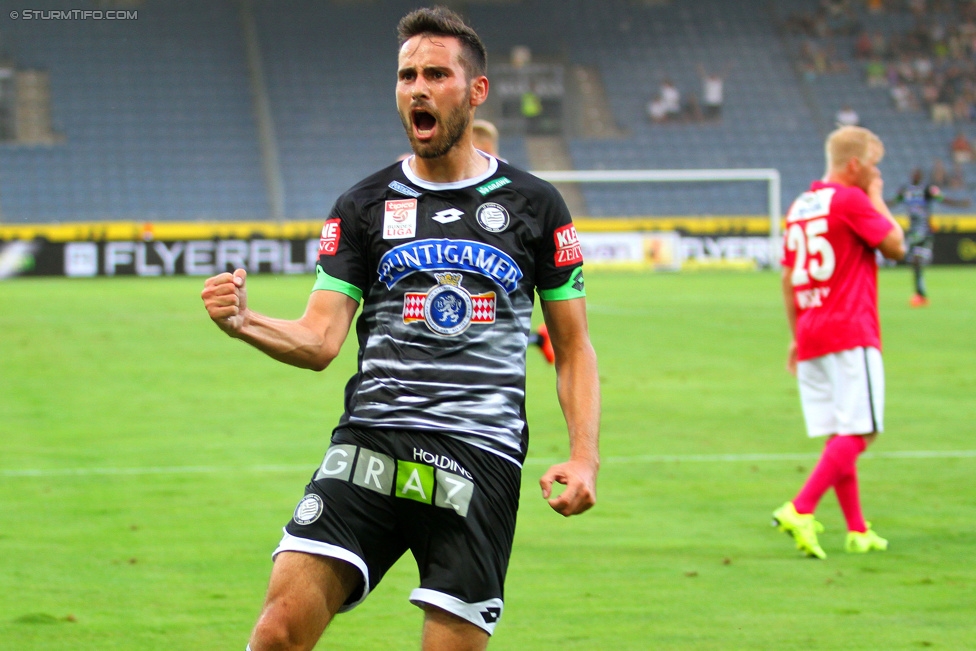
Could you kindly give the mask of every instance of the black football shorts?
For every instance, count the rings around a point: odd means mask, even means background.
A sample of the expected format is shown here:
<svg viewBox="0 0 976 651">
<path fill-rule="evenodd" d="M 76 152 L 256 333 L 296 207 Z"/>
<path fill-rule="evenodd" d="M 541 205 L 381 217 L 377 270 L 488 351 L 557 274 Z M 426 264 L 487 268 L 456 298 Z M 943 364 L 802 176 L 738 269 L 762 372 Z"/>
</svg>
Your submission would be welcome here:
<svg viewBox="0 0 976 651">
<path fill-rule="evenodd" d="M 931 234 L 919 236 L 910 234 L 907 238 L 908 250 L 906 257 L 906 261 L 913 262 L 917 259 L 923 264 L 930 264 L 933 257 L 934 238 Z"/>
<path fill-rule="evenodd" d="M 410 602 L 422 607 L 427 604 L 439 607 L 492 633 L 503 609 L 503 588 L 515 529 L 521 469 L 510 460 L 442 434 L 414 431 L 342 428 L 334 431 L 331 443 L 285 530 L 285 535 L 275 553 L 294 551 L 339 558 L 358 568 L 364 578 L 361 587 L 352 594 L 341 610 L 349 610 L 362 602 L 389 569 L 409 548 L 417 561 L 421 586 L 411 592 Z"/>
</svg>

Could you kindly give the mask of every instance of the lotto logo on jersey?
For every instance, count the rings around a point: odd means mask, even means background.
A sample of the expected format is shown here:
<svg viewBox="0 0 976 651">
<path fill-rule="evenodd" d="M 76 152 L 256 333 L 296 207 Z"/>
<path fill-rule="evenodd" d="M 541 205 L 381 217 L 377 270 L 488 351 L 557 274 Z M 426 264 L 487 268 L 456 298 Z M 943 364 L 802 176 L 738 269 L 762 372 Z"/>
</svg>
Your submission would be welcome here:
<svg viewBox="0 0 976 651">
<path fill-rule="evenodd" d="M 577 232 L 573 224 L 568 224 L 555 230 L 554 237 L 556 247 L 555 258 L 555 265 L 558 267 L 568 266 L 579 263 L 583 261 L 582 249 Z"/>
<path fill-rule="evenodd" d="M 416 237 L 417 211 L 417 199 L 389 200 L 385 202 L 383 239 L 407 239 Z"/>
<path fill-rule="evenodd" d="M 341 235 L 340 220 L 338 218 L 328 220 L 324 223 L 319 244 L 318 254 L 332 256 L 336 255 Z"/>
</svg>

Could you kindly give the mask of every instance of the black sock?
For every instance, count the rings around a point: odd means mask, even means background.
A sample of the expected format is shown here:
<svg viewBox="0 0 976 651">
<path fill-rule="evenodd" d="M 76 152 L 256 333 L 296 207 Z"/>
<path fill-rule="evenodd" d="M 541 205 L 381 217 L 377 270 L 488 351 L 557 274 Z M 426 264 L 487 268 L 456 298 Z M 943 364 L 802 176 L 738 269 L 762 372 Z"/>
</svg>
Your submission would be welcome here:
<svg viewBox="0 0 976 651">
<path fill-rule="evenodd" d="M 915 289 L 917 294 L 925 298 L 926 294 L 921 262 L 917 261 L 913 265 L 915 284 Z"/>
</svg>

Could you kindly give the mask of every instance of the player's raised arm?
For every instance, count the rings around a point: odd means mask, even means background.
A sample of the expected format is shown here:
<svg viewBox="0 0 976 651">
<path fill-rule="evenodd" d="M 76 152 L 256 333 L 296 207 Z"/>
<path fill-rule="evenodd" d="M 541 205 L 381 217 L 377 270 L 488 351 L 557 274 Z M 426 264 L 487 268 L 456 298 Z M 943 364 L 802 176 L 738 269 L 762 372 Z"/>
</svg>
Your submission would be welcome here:
<svg viewBox="0 0 976 651">
<path fill-rule="evenodd" d="M 579 514 L 591 508 L 596 502 L 596 480 L 599 467 L 599 448 L 600 394 L 596 355 L 588 335 L 584 297 L 560 301 L 543 301 L 542 307 L 555 355 L 558 397 L 568 428 L 570 443 L 570 457 L 568 461 L 551 467 L 539 480 L 543 495 L 553 509 L 565 516 Z M 566 485 L 565 489 L 558 497 L 551 497 L 553 482 Z"/>
<path fill-rule="evenodd" d="M 892 224 L 892 228 L 884 239 L 877 247 L 884 257 L 894 260 L 900 260 L 904 258 L 905 254 L 904 232 L 893 216 L 883 197 L 883 181 L 879 171 L 867 186 L 866 192 L 874 208 Z"/>
<path fill-rule="evenodd" d="M 342 293 L 330 291 L 313 291 L 302 317 L 296 320 L 275 319 L 253 311 L 247 307 L 246 272 L 241 268 L 232 273 L 224 273 L 207 279 L 201 295 L 208 313 L 215 324 L 230 336 L 245 341 L 276 360 L 298 367 L 319 371 L 325 368 L 336 357 L 347 334 L 358 305 L 357 301 Z"/>
</svg>

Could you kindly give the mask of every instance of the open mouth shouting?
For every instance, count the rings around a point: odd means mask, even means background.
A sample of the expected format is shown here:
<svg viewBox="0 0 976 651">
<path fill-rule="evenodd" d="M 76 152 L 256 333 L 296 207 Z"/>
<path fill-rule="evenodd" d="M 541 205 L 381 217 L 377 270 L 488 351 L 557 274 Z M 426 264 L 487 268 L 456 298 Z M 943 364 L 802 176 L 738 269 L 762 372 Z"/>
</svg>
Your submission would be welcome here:
<svg viewBox="0 0 976 651">
<path fill-rule="evenodd" d="M 419 142 L 429 142 L 434 136 L 437 125 L 437 118 L 431 113 L 425 109 L 421 108 L 413 108 L 411 113 L 414 136 Z"/>
<path fill-rule="evenodd" d="M 401 114 L 402 121 L 415 154 L 421 158 L 438 158 L 448 153 L 462 137 L 470 121 L 470 117 L 465 104 L 460 104 L 443 115 L 439 112 L 433 110 L 426 104 L 414 103 L 407 114 Z"/>
</svg>

